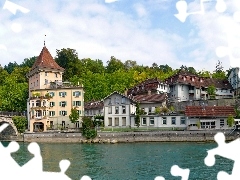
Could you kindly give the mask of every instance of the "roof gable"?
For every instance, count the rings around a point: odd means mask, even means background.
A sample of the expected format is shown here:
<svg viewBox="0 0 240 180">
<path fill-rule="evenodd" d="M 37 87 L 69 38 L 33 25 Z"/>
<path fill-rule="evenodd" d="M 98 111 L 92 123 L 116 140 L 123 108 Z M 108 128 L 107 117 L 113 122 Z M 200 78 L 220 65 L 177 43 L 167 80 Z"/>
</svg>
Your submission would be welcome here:
<svg viewBox="0 0 240 180">
<path fill-rule="evenodd" d="M 47 46 L 44 46 L 40 54 L 37 59 L 33 65 L 31 69 L 31 71 L 35 69 L 36 68 L 51 69 L 55 70 L 64 71 L 64 68 L 60 67 L 53 58 L 52 56 L 46 47 Z"/>
</svg>

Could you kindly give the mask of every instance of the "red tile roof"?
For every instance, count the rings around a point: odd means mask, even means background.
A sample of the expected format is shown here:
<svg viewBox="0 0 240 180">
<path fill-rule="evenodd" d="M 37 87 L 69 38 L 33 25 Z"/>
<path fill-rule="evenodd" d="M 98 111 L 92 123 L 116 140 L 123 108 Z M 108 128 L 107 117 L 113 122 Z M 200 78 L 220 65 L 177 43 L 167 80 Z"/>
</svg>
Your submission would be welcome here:
<svg viewBox="0 0 240 180">
<path fill-rule="evenodd" d="M 161 94 L 153 94 L 149 95 L 145 94 L 140 95 L 132 96 L 132 100 L 133 99 L 138 102 L 142 103 L 146 102 L 147 103 L 162 102 L 166 101 L 167 96 L 166 95 L 165 93 Z"/>
<path fill-rule="evenodd" d="M 55 70 L 64 71 L 64 68 L 60 67 L 55 61 L 46 47 L 44 46 L 41 52 L 31 69 L 31 71 L 36 68 L 52 69 Z"/>
<path fill-rule="evenodd" d="M 230 115 L 236 116 L 235 115 L 234 107 L 230 106 L 205 106 L 204 108 L 200 106 L 186 106 L 185 109 L 185 115 L 189 117 L 227 117 Z"/>
</svg>

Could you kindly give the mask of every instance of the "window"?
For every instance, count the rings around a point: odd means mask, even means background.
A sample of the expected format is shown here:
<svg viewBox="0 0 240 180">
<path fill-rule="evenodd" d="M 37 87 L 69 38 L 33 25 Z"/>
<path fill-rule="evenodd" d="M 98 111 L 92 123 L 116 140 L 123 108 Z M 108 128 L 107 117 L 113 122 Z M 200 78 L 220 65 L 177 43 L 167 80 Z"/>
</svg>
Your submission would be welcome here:
<svg viewBox="0 0 240 180">
<path fill-rule="evenodd" d="M 115 108 L 115 114 L 119 114 L 119 107 L 117 105 Z"/>
<path fill-rule="evenodd" d="M 181 87 L 182 92 L 184 89 L 183 84 Z"/>
<path fill-rule="evenodd" d="M 40 107 L 41 106 L 41 102 L 42 101 L 38 100 L 36 102 L 36 107 Z"/>
<path fill-rule="evenodd" d="M 45 72 L 45 76 L 49 75 L 47 74 L 49 73 Z"/>
<path fill-rule="evenodd" d="M 148 110 L 150 114 L 152 111 L 152 107 L 149 107 Z"/>
<path fill-rule="evenodd" d="M 119 98 L 117 96 L 115 99 L 115 104 L 119 104 Z"/>
<path fill-rule="evenodd" d="M 122 106 L 122 114 L 126 114 L 126 106 Z"/>
<path fill-rule="evenodd" d="M 38 85 L 38 79 L 36 85 L 37 87 Z"/>
<path fill-rule="evenodd" d="M 220 119 L 220 126 L 224 126 L 225 125 L 224 120 L 225 119 Z"/>
<path fill-rule="evenodd" d="M 66 101 L 63 101 L 59 102 L 59 104 L 61 107 L 65 107 L 67 104 L 67 102 Z"/>
<path fill-rule="evenodd" d="M 32 107 L 34 107 L 34 102 L 32 102 Z"/>
<path fill-rule="evenodd" d="M 166 125 L 167 124 L 167 120 L 166 117 L 162 117 L 162 124 Z"/>
<path fill-rule="evenodd" d="M 185 117 L 181 117 L 181 124 L 186 124 L 185 119 Z"/>
<path fill-rule="evenodd" d="M 43 106 L 46 106 L 46 101 L 44 99 L 43 104 Z"/>
<path fill-rule="evenodd" d="M 176 117 L 172 117 L 171 119 L 172 125 L 176 125 Z"/>
<path fill-rule="evenodd" d="M 58 74 L 56 72 L 55 75 L 56 79 L 58 76 Z"/>
<path fill-rule="evenodd" d="M 49 111 L 49 115 L 50 117 L 55 116 L 55 111 Z"/>
<path fill-rule="evenodd" d="M 112 107 L 110 107 L 112 106 L 108 107 L 108 114 L 112 114 Z"/>
<path fill-rule="evenodd" d="M 108 120 L 108 126 L 112 126 L 112 118 L 109 117 Z"/>
<path fill-rule="evenodd" d="M 66 116 L 67 115 L 67 111 L 59 111 L 59 115 Z"/>
<path fill-rule="evenodd" d="M 146 118 L 142 118 L 142 125 L 146 125 Z"/>
<path fill-rule="evenodd" d="M 55 94 L 54 92 L 49 92 L 49 94 L 52 98 Z"/>
<path fill-rule="evenodd" d="M 50 128 L 53 128 L 53 124 L 54 125 L 52 120 L 51 122 L 50 120 Z"/>
<path fill-rule="evenodd" d="M 36 118 L 39 117 L 41 117 L 41 110 L 37 110 L 35 111 L 36 113 Z"/>
<path fill-rule="evenodd" d="M 81 110 L 77 110 L 78 114 L 81 115 Z"/>
<path fill-rule="evenodd" d="M 117 117 L 115 117 L 115 126 L 119 126 L 119 118 Z"/>
<path fill-rule="evenodd" d="M 62 97 L 64 97 L 68 94 L 65 92 L 59 92 L 59 96 Z"/>
<path fill-rule="evenodd" d="M 126 126 L 126 117 L 122 117 L 122 126 Z"/>
<path fill-rule="evenodd" d="M 46 110 L 43 110 L 43 116 L 46 116 Z"/>
<path fill-rule="evenodd" d="M 150 117 L 150 125 L 154 125 L 154 117 Z"/>
<path fill-rule="evenodd" d="M 55 102 L 50 102 L 50 107 L 51 107 L 55 106 Z"/>
<path fill-rule="evenodd" d="M 126 102 L 126 98 L 124 97 L 122 97 L 122 102 L 120 103 L 125 104 Z"/>
<path fill-rule="evenodd" d="M 81 93 L 80 91 L 75 91 L 74 93 L 73 91 L 73 96 L 78 97 L 82 94 Z"/>
<path fill-rule="evenodd" d="M 109 103 L 110 105 L 111 103 L 111 98 L 108 99 Z"/>
<path fill-rule="evenodd" d="M 81 101 L 73 101 L 73 106 L 81 106 Z"/>
<path fill-rule="evenodd" d="M 45 85 L 48 84 L 48 80 L 46 78 L 45 81 Z"/>
</svg>

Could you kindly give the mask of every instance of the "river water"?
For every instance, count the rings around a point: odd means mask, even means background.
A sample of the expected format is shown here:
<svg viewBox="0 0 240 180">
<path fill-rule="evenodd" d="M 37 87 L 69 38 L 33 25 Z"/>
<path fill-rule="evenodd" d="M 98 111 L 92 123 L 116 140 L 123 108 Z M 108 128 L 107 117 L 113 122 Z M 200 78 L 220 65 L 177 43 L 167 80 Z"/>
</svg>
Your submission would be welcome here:
<svg viewBox="0 0 240 180">
<path fill-rule="evenodd" d="M 45 171 L 60 172 L 59 163 L 62 159 L 66 159 L 70 160 L 71 164 L 66 173 L 72 180 L 79 180 L 84 175 L 88 175 L 93 179 L 104 180 L 110 179 L 123 180 L 127 179 L 136 180 L 153 180 L 157 176 L 162 176 L 167 180 L 173 179 L 180 180 L 182 177 L 173 177 L 170 173 L 171 167 L 176 164 L 182 168 L 190 168 L 190 174 L 189 178 L 194 180 L 207 179 L 212 180 L 217 179 L 217 172 L 224 170 L 230 174 L 233 166 L 233 161 L 217 156 L 215 165 L 211 167 L 206 166 L 204 163 L 204 159 L 207 154 L 207 150 L 217 147 L 217 143 L 167 143 L 159 142 L 157 143 L 132 143 L 110 144 L 78 144 L 71 143 L 67 144 L 53 143 L 38 143 L 40 146 L 43 159 L 43 170 Z M 20 150 L 11 155 L 21 165 L 25 164 L 33 157 L 27 150 L 28 143 L 24 143 L 20 142 Z M 3 142 L 3 146 L 7 146 L 7 142 Z"/>
</svg>

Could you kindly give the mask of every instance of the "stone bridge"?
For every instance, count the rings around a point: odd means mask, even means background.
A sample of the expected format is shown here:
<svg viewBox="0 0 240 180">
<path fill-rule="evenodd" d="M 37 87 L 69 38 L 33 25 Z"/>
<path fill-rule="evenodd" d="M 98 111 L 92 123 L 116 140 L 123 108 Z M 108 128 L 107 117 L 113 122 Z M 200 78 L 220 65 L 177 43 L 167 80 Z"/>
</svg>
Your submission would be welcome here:
<svg viewBox="0 0 240 180">
<path fill-rule="evenodd" d="M 12 119 L 12 116 L 1 116 L 0 114 L 0 127 L 3 123 L 7 123 L 10 125 L 0 133 L 0 139 L 8 138 L 10 136 L 14 136 L 18 135 L 18 132 L 16 126 L 15 127 L 14 123 Z"/>
</svg>

